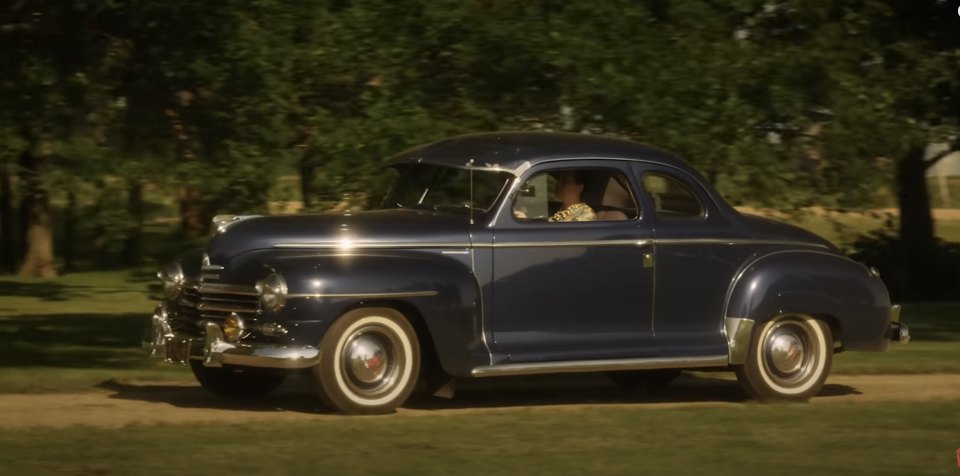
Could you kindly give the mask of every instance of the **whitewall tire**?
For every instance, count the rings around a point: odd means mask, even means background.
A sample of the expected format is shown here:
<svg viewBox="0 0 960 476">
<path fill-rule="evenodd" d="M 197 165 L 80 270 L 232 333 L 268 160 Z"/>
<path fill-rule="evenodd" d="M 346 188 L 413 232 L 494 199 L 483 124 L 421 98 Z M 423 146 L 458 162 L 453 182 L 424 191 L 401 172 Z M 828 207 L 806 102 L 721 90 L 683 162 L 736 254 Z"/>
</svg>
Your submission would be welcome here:
<svg viewBox="0 0 960 476">
<path fill-rule="evenodd" d="M 335 321 L 325 334 L 320 343 L 321 361 L 314 369 L 322 400 L 334 409 L 345 413 L 358 414 L 370 414 L 389 413 L 405 403 L 416 385 L 420 367 L 420 350 L 417 336 L 411 324 L 401 313 L 393 309 L 369 307 L 349 311 Z"/>
<path fill-rule="evenodd" d="M 735 370 L 740 383 L 751 396 L 762 399 L 805 400 L 819 393 L 831 369 L 833 352 L 833 341 L 830 328 L 826 323 L 805 315 L 782 315 L 767 321 L 754 330 L 746 363 Z"/>
</svg>

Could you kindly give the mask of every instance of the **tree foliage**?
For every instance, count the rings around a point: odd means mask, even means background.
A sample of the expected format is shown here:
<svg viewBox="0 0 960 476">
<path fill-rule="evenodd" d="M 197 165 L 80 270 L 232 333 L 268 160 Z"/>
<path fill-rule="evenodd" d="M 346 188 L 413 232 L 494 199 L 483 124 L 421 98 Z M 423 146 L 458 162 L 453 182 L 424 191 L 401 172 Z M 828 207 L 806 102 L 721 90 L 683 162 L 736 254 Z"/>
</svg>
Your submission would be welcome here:
<svg viewBox="0 0 960 476">
<path fill-rule="evenodd" d="M 612 0 L 598 3 L 575 0 L 312 0 L 294 3 L 275 0 L 109 0 L 22 0 L 0 7 L 3 76 L 0 81 L 0 172 L 15 176 L 19 156 L 37 156 L 43 143 L 52 147 L 52 159 L 40 182 L 67 211 L 60 215 L 83 219 L 81 230 L 110 253 L 137 256 L 146 208 L 144 187 L 158 187 L 176 201 L 185 235 L 201 235 L 216 212 L 265 212 L 269 189 L 279 173 L 300 173 L 302 198 L 310 211 L 358 205 L 375 198 L 384 158 L 408 146 L 463 132 L 504 129 L 552 129 L 626 136 L 675 151 L 699 167 L 731 201 L 786 209 L 806 206 L 867 207 L 878 205 L 878 189 L 900 189 L 904 236 L 921 237 L 907 247 L 919 250 L 933 242 L 923 172 L 932 162 L 917 152 L 931 142 L 955 143 L 960 131 L 960 22 L 951 3 L 938 0 L 681 0 Z M 11 211 L 0 206 L 3 240 L 10 240 Z"/>
</svg>

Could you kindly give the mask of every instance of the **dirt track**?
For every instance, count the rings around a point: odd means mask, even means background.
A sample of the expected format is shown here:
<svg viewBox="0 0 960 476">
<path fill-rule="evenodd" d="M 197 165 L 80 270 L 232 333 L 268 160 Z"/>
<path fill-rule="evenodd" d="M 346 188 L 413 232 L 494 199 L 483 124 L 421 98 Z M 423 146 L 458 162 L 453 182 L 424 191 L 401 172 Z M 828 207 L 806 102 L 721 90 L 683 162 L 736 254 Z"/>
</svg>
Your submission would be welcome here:
<svg viewBox="0 0 960 476">
<path fill-rule="evenodd" d="M 302 420 L 340 418 L 320 406 L 306 382 L 294 382 L 273 397 L 253 402 L 229 402 L 212 397 L 193 384 L 161 384 L 157 383 L 107 384 L 92 392 L 68 394 L 0 394 L 0 429 L 84 425 L 113 428 L 136 424 L 182 424 L 206 421 L 234 423 L 258 420 Z M 709 376 L 685 376 L 658 396 L 630 394 L 596 380 L 585 382 L 551 381 L 533 386 L 525 383 L 518 387 L 517 381 L 476 385 L 459 389 L 455 399 L 448 400 L 435 398 L 420 400 L 386 418 L 453 415 L 524 408 L 539 411 L 569 411 L 598 406 L 632 407 L 650 409 L 701 406 L 736 406 L 745 401 L 744 394 L 732 379 Z M 950 374 L 926 375 L 832 376 L 819 396 L 810 401 L 814 404 L 828 404 L 885 401 L 960 400 L 960 375 Z"/>
</svg>

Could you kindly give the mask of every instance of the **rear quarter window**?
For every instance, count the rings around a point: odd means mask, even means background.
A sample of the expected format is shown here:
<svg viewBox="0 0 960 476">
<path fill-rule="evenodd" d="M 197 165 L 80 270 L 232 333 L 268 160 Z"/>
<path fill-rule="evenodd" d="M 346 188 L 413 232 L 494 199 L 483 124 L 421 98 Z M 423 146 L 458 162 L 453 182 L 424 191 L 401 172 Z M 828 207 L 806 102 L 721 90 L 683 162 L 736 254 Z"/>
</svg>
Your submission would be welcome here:
<svg viewBox="0 0 960 476">
<path fill-rule="evenodd" d="M 658 217 L 666 219 L 692 219 L 704 217 L 704 207 L 701 201 L 688 185 L 676 178 L 665 174 L 654 172 L 645 172 L 642 179 L 645 192 L 653 205 L 654 211 Z"/>
</svg>

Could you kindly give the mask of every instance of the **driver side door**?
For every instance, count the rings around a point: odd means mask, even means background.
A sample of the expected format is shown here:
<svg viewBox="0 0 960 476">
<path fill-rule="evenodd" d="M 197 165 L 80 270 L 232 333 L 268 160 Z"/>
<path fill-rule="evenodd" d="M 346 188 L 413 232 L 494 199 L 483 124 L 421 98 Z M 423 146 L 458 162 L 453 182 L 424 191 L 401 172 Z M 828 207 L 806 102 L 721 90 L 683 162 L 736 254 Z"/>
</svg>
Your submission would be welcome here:
<svg viewBox="0 0 960 476">
<path fill-rule="evenodd" d="M 653 234 L 639 210 L 628 168 L 612 161 L 598 167 L 598 161 L 568 161 L 533 169 L 520 179 L 521 188 L 508 199 L 495 227 L 493 245 L 493 273 L 492 352 L 507 356 L 510 363 L 632 358 L 657 355 L 652 329 L 653 287 Z M 546 218 L 558 209 L 554 175 L 562 170 L 576 170 L 586 176 L 581 200 L 596 211 L 597 220 L 581 222 L 549 222 Z"/>
</svg>

